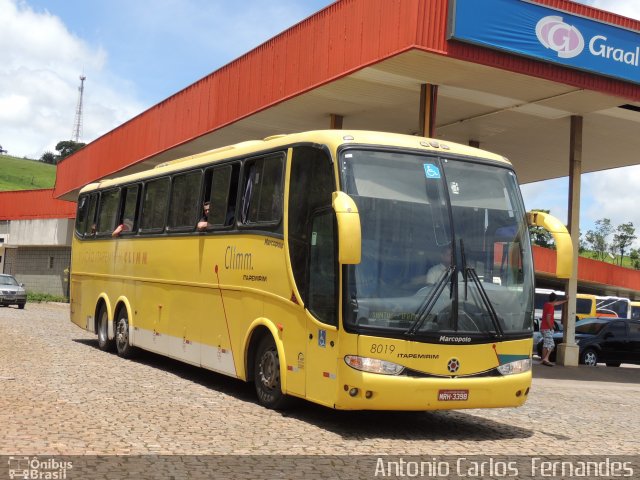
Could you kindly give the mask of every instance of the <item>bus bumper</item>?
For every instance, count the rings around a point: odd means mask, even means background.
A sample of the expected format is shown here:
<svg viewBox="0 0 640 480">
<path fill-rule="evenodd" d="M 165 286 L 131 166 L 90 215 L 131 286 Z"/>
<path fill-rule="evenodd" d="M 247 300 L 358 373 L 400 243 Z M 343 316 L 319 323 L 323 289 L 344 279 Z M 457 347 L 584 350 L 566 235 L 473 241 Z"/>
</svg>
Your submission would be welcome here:
<svg viewBox="0 0 640 480">
<path fill-rule="evenodd" d="M 420 378 L 404 376 L 388 376 L 356 371 L 348 368 L 342 372 L 335 408 L 346 410 L 405 410 L 412 411 L 458 409 L 516 407 L 524 404 L 530 391 L 532 375 L 531 371 L 519 374 L 476 378 Z"/>
</svg>

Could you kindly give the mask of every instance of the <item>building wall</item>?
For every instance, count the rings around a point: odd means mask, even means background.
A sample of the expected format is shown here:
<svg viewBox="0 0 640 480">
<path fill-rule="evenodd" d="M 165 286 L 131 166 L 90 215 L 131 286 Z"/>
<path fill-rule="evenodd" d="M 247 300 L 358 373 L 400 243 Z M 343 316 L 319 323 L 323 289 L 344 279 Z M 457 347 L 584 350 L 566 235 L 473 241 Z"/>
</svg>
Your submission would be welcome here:
<svg viewBox="0 0 640 480">
<path fill-rule="evenodd" d="M 45 247 L 19 247 L 5 247 L 3 273 L 13 274 L 20 283 L 24 283 L 28 292 L 41 293 L 68 297 L 68 284 L 65 280 L 65 269 L 69 268 L 71 256 L 71 248 L 67 246 Z"/>
<path fill-rule="evenodd" d="M 9 231 L 10 241 L 6 243 L 10 245 L 27 246 L 41 246 L 45 245 L 56 246 L 61 246 L 66 245 L 70 246 L 71 242 L 74 223 L 74 219 L 61 218 L 57 219 L 36 219 L 14 220 L 10 221 Z"/>
</svg>

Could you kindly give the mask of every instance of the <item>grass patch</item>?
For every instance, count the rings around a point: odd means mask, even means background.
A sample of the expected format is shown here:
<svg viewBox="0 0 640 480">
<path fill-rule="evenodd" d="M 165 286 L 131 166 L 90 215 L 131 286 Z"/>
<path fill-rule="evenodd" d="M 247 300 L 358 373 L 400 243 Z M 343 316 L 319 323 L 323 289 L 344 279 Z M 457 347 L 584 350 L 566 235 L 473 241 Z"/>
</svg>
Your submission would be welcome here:
<svg viewBox="0 0 640 480">
<path fill-rule="evenodd" d="M 33 160 L 14 157 L 7 155 L 0 155 L 0 191 L 7 191 L 45 189 L 53 188 L 55 183 L 56 171 L 56 166 Z"/>
<path fill-rule="evenodd" d="M 620 257 L 613 259 L 607 255 L 604 260 L 600 260 L 597 256 L 596 252 L 585 250 L 579 254 L 579 256 L 592 259 L 601 261 L 618 266 L 631 269 L 640 269 L 636 267 L 640 265 L 636 263 L 637 261 L 625 255 L 622 259 L 622 263 L 623 264 L 619 265 Z"/>
<path fill-rule="evenodd" d="M 51 302 L 68 303 L 68 300 L 64 297 L 42 293 L 27 292 L 27 301 L 34 303 Z"/>
</svg>

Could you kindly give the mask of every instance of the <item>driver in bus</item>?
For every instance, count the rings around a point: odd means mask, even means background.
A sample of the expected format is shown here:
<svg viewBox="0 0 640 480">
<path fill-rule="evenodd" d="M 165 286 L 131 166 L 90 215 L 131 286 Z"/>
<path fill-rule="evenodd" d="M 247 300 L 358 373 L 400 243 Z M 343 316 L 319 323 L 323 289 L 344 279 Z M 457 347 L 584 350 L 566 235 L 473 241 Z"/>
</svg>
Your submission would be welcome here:
<svg viewBox="0 0 640 480">
<path fill-rule="evenodd" d="M 444 275 L 444 273 L 451 264 L 452 258 L 452 253 L 451 246 L 449 245 L 441 251 L 440 262 L 429 269 L 427 273 L 426 282 L 429 285 L 433 285 L 437 283 L 440 278 Z"/>
</svg>

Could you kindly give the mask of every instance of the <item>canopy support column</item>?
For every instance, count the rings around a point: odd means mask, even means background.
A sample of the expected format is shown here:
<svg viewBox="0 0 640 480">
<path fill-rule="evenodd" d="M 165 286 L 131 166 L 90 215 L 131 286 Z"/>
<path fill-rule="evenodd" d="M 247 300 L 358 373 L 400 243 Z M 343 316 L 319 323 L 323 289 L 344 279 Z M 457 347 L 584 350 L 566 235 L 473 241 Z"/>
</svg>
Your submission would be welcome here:
<svg viewBox="0 0 640 480">
<path fill-rule="evenodd" d="M 343 127 L 343 118 L 345 118 L 341 115 L 335 114 L 330 114 L 330 129 L 342 129 Z"/>
<path fill-rule="evenodd" d="M 426 137 L 435 138 L 436 133 L 435 131 L 437 104 L 437 96 L 438 86 L 430 84 L 422 84 L 420 96 L 419 131 L 420 135 Z"/>
<path fill-rule="evenodd" d="M 579 360 L 579 348 L 575 342 L 576 297 L 577 291 L 578 258 L 579 246 L 579 230 L 580 196 L 582 164 L 582 148 L 583 116 L 571 116 L 569 166 L 568 218 L 569 222 L 568 229 L 571 235 L 573 250 L 573 259 L 571 276 L 565 286 L 565 291 L 569 301 L 564 309 L 563 322 L 563 342 L 558 346 L 557 359 L 558 364 L 568 366 L 578 366 Z"/>
</svg>

